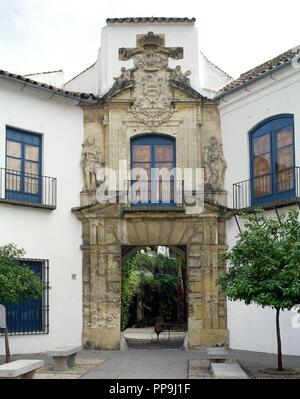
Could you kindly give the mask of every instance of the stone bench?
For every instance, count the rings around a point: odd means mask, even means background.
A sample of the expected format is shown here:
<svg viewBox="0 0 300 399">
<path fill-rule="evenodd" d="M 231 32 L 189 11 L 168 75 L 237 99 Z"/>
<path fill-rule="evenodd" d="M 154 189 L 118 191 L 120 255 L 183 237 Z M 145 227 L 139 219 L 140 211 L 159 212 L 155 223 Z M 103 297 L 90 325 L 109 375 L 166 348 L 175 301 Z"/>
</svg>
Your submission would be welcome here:
<svg viewBox="0 0 300 399">
<path fill-rule="evenodd" d="M 249 377 L 241 367 L 238 363 L 212 363 L 211 365 L 211 369 L 213 374 L 216 379 L 249 379 Z"/>
<path fill-rule="evenodd" d="M 44 366 L 44 361 L 40 360 L 19 360 L 6 364 L 0 365 L 0 379 L 33 379 L 35 374 L 36 370 Z"/>
<path fill-rule="evenodd" d="M 217 348 L 211 347 L 213 348 L 207 348 L 206 350 L 207 354 L 207 358 L 212 362 L 217 363 L 224 363 L 228 357 L 228 352 L 225 348 L 219 347 L 215 347 Z"/>
<path fill-rule="evenodd" d="M 54 371 L 68 371 L 70 367 L 71 368 L 75 367 L 76 365 L 76 359 L 77 353 L 81 351 L 83 347 L 62 347 L 54 350 L 50 351 L 47 352 L 47 356 L 52 357 L 54 361 Z"/>
</svg>

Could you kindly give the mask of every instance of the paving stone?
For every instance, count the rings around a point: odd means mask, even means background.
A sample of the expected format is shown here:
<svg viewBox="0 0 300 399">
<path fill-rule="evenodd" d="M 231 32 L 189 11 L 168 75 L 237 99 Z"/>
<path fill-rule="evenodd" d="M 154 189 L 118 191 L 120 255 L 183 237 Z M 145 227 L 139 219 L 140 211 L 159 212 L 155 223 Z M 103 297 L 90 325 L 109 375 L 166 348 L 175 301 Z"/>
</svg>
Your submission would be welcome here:
<svg viewBox="0 0 300 399">
<path fill-rule="evenodd" d="M 238 363 L 212 363 L 211 366 L 212 372 L 216 379 L 249 379 L 249 377 L 241 367 Z"/>
</svg>

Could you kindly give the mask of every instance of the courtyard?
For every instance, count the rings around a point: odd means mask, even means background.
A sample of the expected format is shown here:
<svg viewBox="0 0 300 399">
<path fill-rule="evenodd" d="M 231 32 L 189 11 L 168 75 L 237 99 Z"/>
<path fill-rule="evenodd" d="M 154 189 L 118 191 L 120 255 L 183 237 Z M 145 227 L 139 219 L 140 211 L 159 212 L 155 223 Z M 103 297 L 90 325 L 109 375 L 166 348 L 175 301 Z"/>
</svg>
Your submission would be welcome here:
<svg viewBox="0 0 300 399">
<path fill-rule="evenodd" d="M 44 354 L 31 354 L 19 356 L 13 356 L 11 360 L 26 359 L 41 359 L 45 361 L 44 371 L 43 369 L 36 374 L 36 378 L 57 379 L 91 379 L 95 380 L 112 379 L 151 379 L 155 380 L 184 379 L 209 379 L 214 378 L 210 373 L 205 366 L 196 369 L 197 375 L 193 369 L 196 361 L 202 361 L 205 365 L 206 355 L 206 349 L 197 350 L 164 349 L 156 350 L 130 349 L 124 352 L 116 351 L 83 351 L 78 354 L 78 366 L 71 374 L 51 374 L 49 370 L 52 363 L 52 360 Z M 233 350 L 229 350 L 229 356 L 237 361 L 246 372 L 250 378 L 262 378 L 266 379 L 273 378 L 300 378 L 300 374 L 273 376 L 262 372 L 259 370 L 274 368 L 276 364 L 276 355 L 263 353 Z M 293 369 L 300 372 L 300 356 L 284 356 L 283 360 L 286 368 Z M 0 364 L 5 363 L 3 355 L 0 359 Z M 89 370 L 80 376 L 79 373 L 88 368 Z M 89 365 L 90 367 L 83 367 L 83 365 Z"/>
<path fill-rule="evenodd" d="M 271 8 L 255 0 L 246 12 L 237 0 L 195 3 L 184 8 L 182 3 L 137 2 L 74 0 L 71 8 L 68 0 L 2 0 L 1 11 L 3 33 L 0 37 L 2 60 L 0 66 L 0 259 L 0 379 L 71 380 L 93 380 L 103 388 L 108 380 L 113 389 L 108 394 L 132 393 L 120 380 L 128 380 L 128 388 L 149 379 L 151 385 L 189 387 L 190 391 L 154 392 L 162 395 L 201 394 L 206 379 L 215 388 L 220 380 L 270 380 L 274 387 L 277 379 L 300 383 L 300 55 L 298 20 L 300 8 L 290 0 Z M 137 396 L 152 394 L 145 386 Z M 246 389 L 229 391 L 240 395 Z"/>
</svg>

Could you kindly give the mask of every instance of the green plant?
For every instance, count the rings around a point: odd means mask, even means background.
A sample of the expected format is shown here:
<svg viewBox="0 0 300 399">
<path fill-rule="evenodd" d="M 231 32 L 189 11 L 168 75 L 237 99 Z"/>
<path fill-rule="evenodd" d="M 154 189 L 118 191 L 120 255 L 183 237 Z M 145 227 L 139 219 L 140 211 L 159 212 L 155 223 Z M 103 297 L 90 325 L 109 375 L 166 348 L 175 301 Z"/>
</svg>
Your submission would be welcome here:
<svg viewBox="0 0 300 399">
<path fill-rule="evenodd" d="M 245 230 L 240 233 L 239 238 L 234 247 L 224 255 L 224 260 L 230 263 L 229 271 L 219 278 L 218 283 L 225 294 L 233 301 L 243 300 L 247 305 L 253 303 L 263 307 L 270 307 L 276 311 L 276 327 L 278 358 L 278 371 L 283 370 L 280 325 L 280 310 L 291 310 L 296 304 L 300 303 L 300 231 L 299 212 L 291 211 L 280 219 L 265 217 L 261 210 L 257 210 L 256 215 L 244 215 L 245 221 Z"/>
<path fill-rule="evenodd" d="M 12 244 L 8 244 L 0 247 L 0 303 L 16 303 L 21 300 L 39 299 L 42 295 L 43 289 L 44 287 L 41 279 L 28 268 L 21 265 L 21 257 L 24 256 L 24 250 Z M 8 341 L 7 328 L 6 330 L 6 361 L 9 362 L 10 358 Z"/>
<path fill-rule="evenodd" d="M 121 306 L 121 331 L 125 330 L 128 324 L 129 314 L 129 310 L 135 295 L 137 288 L 140 283 L 140 276 L 136 269 L 136 263 L 134 257 L 131 262 L 127 262 L 124 266 L 122 272 L 122 286 L 121 299 L 122 297 Z"/>
<path fill-rule="evenodd" d="M 140 325 L 146 325 L 147 321 L 152 323 L 155 317 L 159 315 L 163 319 L 168 319 L 177 320 L 177 292 L 178 270 L 178 261 L 162 255 L 150 255 L 147 253 L 140 252 L 131 258 L 123 268 L 122 281 L 122 308 L 121 325 L 123 330 L 127 327 L 129 319 L 129 311 L 137 293 L 142 294 L 142 299 L 139 295 L 139 305 L 142 305 L 144 312 L 144 319 L 138 321 Z M 182 269 L 185 267 L 181 264 Z"/>
</svg>

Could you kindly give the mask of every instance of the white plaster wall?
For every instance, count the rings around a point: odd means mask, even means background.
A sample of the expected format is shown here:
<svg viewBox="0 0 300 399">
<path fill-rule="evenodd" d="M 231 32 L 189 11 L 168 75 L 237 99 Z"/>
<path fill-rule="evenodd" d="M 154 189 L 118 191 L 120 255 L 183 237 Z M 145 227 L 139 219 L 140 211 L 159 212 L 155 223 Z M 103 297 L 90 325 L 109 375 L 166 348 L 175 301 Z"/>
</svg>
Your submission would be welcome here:
<svg viewBox="0 0 300 399">
<path fill-rule="evenodd" d="M 167 47 L 184 47 L 184 60 L 170 60 L 170 67 L 174 68 L 177 65 L 181 65 L 183 71 L 191 70 L 192 74 L 191 79 L 191 86 L 197 90 L 200 90 L 199 77 L 199 56 L 198 33 L 197 29 L 193 24 L 185 23 L 143 23 L 117 24 L 106 25 L 102 30 L 101 47 L 99 53 L 99 57 L 95 67 L 84 72 L 76 78 L 65 85 L 66 89 L 92 92 L 95 94 L 105 94 L 112 86 L 114 82 L 114 77 L 120 76 L 120 71 L 121 67 L 132 68 L 133 64 L 132 60 L 125 62 L 119 60 L 119 48 L 126 47 L 136 47 L 136 38 L 137 34 L 145 34 L 152 30 L 156 34 L 165 34 L 166 44 Z M 95 84 L 95 77 L 97 81 Z"/>
<path fill-rule="evenodd" d="M 0 166 L 5 168 L 5 124 L 43 134 L 43 174 L 58 178 L 58 196 L 57 209 L 53 211 L 15 206 L 0 203 L 0 246 L 12 242 L 25 249 L 27 258 L 49 259 L 49 281 L 51 287 L 49 305 L 50 331 L 49 335 L 19 336 L 10 338 L 11 352 L 15 354 L 44 352 L 52 348 L 65 345 L 81 345 L 82 323 L 82 280 L 81 275 L 82 257 L 80 249 L 81 241 L 81 224 L 71 212 L 71 208 L 79 205 L 79 194 L 81 190 L 82 182 L 81 169 L 79 164 L 83 139 L 83 125 L 81 109 L 69 100 L 56 98 L 49 100 L 50 94 L 46 94 L 37 90 L 27 89 L 20 92 L 21 85 L 0 80 Z M 0 354 L 4 354 L 4 338 L 0 336 Z M 71 274 L 77 274 L 77 281 L 71 279 Z"/>
<path fill-rule="evenodd" d="M 100 71 L 101 75 L 100 82 L 100 86 L 103 93 L 109 90 L 114 83 L 113 78 L 119 76 L 121 67 L 124 66 L 128 68 L 133 67 L 133 60 L 125 62 L 119 60 L 118 52 L 120 47 L 136 47 L 136 35 L 141 34 L 145 34 L 152 30 L 156 34 L 165 34 L 165 43 L 166 47 L 184 47 L 184 60 L 170 60 L 169 64 L 172 69 L 177 65 L 181 66 L 184 72 L 188 70 L 192 71 L 191 80 L 191 84 L 196 90 L 200 90 L 199 79 L 199 52 L 198 33 L 197 29 L 193 24 L 187 23 L 147 23 L 143 24 L 139 23 L 135 24 L 131 23 L 129 24 L 115 24 L 109 25 L 103 28 L 102 33 L 100 56 Z"/>
<path fill-rule="evenodd" d="M 64 85 L 65 90 L 68 90 L 76 92 L 88 93 L 92 93 L 98 96 L 100 91 L 99 82 L 99 74 L 100 76 L 99 67 L 100 67 L 99 62 L 97 62 L 88 68 L 83 72 L 77 76 L 72 79 Z"/>
<path fill-rule="evenodd" d="M 44 73 L 40 73 L 28 75 L 25 75 L 30 79 L 53 86 L 58 88 L 62 88 L 64 83 L 64 73 L 61 69 L 61 71 L 48 72 Z"/>
<path fill-rule="evenodd" d="M 286 68 L 248 86 L 247 89 L 242 89 L 238 92 L 227 96 L 222 100 L 219 108 L 220 110 L 222 133 L 224 152 L 228 165 L 225 184 L 229 194 L 228 201 L 230 207 L 232 204 L 232 188 L 233 184 L 250 178 L 249 153 L 249 131 L 260 122 L 267 118 L 278 114 L 287 113 L 294 114 L 295 134 L 295 143 L 296 165 L 300 167 L 300 103 L 299 99 L 300 87 L 300 69 L 296 70 L 290 67 Z"/>
<path fill-rule="evenodd" d="M 201 52 L 200 54 L 200 66 L 199 71 L 200 81 L 200 85 L 202 89 L 211 91 L 216 92 L 228 83 L 233 80 L 231 77 L 221 70 L 207 59 Z M 215 96 L 215 92 L 214 94 L 213 98 Z"/>
<path fill-rule="evenodd" d="M 247 90 L 243 89 L 236 93 L 227 96 L 221 102 L 220 106 L 222 134 L 224 149 L 224 154 L 228 164 L 228 168 L 226 176 L 226 189 L 229 195 L 228 206 L 232 208 L 232 184 L 251 178 L 250 177 L 248 132 L 259 122 L 271 116 L 282 113 L 294 113 L 296 165 L 300 165 L 300 69 L 296 70 L 289 67 L 285 69 L 274 73 L 272 77 L 267 77 L 248 86 Z M 237 303 L 228 302 L 228 327 L 230 334 L 230 347 L 234 349 L 276 353 L 275 318 L 274 311 L 253 306 L 246 306 L 242 303 Z M 291 312 L 284 312 L 281 317 L 283 353 L 293 355 L 300 355 L 300 329 L 293 328 L 292 321 L 295 314 Z M 227 222 L 227 242 L 230 247 L 233 245 L 238 234 L 238 229 L 234 219 Z M 284 212 L 288 208 L 282 208 L 280 212 Z M 270 210 L 267 214 L 275 216 Z"/>
<path fill-rule="evenodd" d="M 123 47 L 128 48 L 136 48 L 136 36 L 139 34 L 145 34 L 152 30 L 155 34 L 164 34 L 167 47 L 184 47 L 184 60 L 174 60 L 170 59 L 169 66 L 173 69 L 177 64 L 182 67 L 183 72 L 189 70 L 193 73 L 190 77 L 191 82 L 191 86 L 202 94 L 210 98 L 214 96 L 214 92 L 231 80 L 227 75 L 212 64 L 200 53 L 199 46 L 198 30 L 193 23 L 176 23 L 115 23 L 107 25 L 102 29 L 101 44 L 98 59 L 95 64 L 65 84 L 65 88 L 69 90 L 94 93 L 96 95 L 103 95 L 111 88 L 114 82 L 114 77 L 121 76 L 120 67 L 133 68 L 133 60 L 125 62 L 119 60 L 119 49 Z"/>
</svg>

